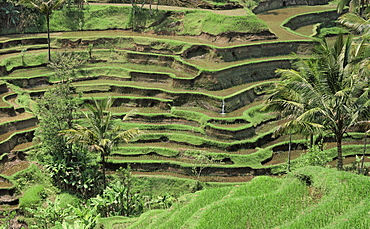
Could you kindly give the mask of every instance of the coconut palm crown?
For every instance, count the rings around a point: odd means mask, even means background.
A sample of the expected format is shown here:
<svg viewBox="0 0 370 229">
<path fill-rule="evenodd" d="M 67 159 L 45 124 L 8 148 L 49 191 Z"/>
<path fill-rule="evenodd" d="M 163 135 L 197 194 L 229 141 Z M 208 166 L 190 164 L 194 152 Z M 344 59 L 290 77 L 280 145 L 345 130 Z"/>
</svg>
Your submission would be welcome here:
<svg viewBox="0 0 370 229">
<path fill-rule="evenodd" d="M 103 178 L 104 186 L 106 186 L 106 178 L 105 174 L 106 166 L 106 158 L 117 145 L 121 143 L 126 143 L 138 136 L 140 132 L 136 127 L 128 130 L 123 130 L 118 126 L 114 126 L 111 112 L 107 111 L 112 107 L 112 98 L 100 100 L 94 100 L 94 105 L 87 104 L 86 107 L 88 111 L 83 113 L 85 124 L 83 125 L 75 124 L 72 129 L 68 129 L 61 132 L 66 138 L 68 143 L 75 143 L 80 144 L 85 147 L 90 151 L 95 152 L 99 152 L 101 157 L 102 163 Z M 125 121 L 133 113 L 131 112 L 125 115 L 122 121 Z"/>
<path fill-rule="evenodd" d="M 281 76 L 281 80 L 269 94 L 267 100 L 266 109 L 280 112 L 281 116 L 287 118 L 288 122 L 285 128 L 291 129 L 295 125 L 295 133 L 314 132 L 321 130 L 333 135 L 337 143 L 338 162 L 337 167 L 340 171 L 343 167 L 343 163 L 342 142 L 344 135 L 350 127 L 354 125 L 360 120 L 366 120 L 370 117 L 369 74 L 361 74 L 364 72 L 363 68 L 369 68 L 368 62 L 364 62 L 357 59 L 350 38 L 344 40 L 343 36 L 339 36 L 334 45 L 330 47 L 324 40 L 320 45 L 315 58 L 308 60 L 300 60 L 297 64 L 297 69 L 280 69 L 276 71 Z"/>
</svg>

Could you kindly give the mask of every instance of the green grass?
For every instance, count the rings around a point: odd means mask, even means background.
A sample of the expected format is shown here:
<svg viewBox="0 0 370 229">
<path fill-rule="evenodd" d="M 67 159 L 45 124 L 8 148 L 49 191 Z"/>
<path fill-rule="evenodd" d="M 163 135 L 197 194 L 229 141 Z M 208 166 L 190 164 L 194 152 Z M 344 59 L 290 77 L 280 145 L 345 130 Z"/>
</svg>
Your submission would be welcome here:
<svg viewBox="0 0 370 229">
<path fill-rule="evenodd" d="M 46 67 L 36 67 L 38 68 L 24 69 L 18 69 L 13 71 L 3 79 L 20 78 L 31 78 L 41 76 L 49 76 L 53 73 L 51 69 Z"/>
<path fill-rule="evenodd" d="M 221 117 L 218 118 L 212 117 L 202 112 L 204 110 L 195 111 L 187 109 L 174 107 L 171 110 L 171 114 L 177 117 L 183 118 L 187 120 L 195 121 L 204 126 L 206 125 L 210 125 L 215 128 L 222 129 L 222 127 L 218 127 L 209 123 L 210 122 L 216 122 L 220 121 L 227 124 L 235 124 L 240 120 L 244 120 L 249 123 L 239 127 L 232 127 L 226 128 L 231 131 L 235 131 L 247 128 L 251 126 L 255 126 L 259 124 L 264 121 L 270 120 L 270 119 L 274 118 L 274 115 L 264 113 L 260 111 L 262 104 L 257 105 L 246 108 L 241 116 Z"/>
<path fill-rule="evenodd" d="M 78 26 L 80 28 L 74 28 L 74 26 L 68 23 L 68 16 L 66 16 L 62 10 L 56 11 L 54 12 L 50 21 L 51 29 L 54 31 L 70 31 L 73 29 L 96 30 L 101 29 L 116 28 L 120 28 L 124 29 L 129 27 L 129 25 L 131 10 L 129 7 L 101 6 L 88 6 L 83 12 L 83 22 L 81 19 L 82 24 Z M 78 20 L 78 18 L 75 19 Z"/>
<path fill-rule="evenodd" d="M 231 187 L 213 188 L 204 190 L 183 196 L 174 207 L 166 211 L 154 211 L 144 214 L 128 228 L 238 228 L 365 228 L 370 227 L 370 221 L 367 215 L 370 208 L 368 204 L 370 183 L 369 178 L 345 172 L 339 172 L 333 169 L 326 169 L 319 167 L 306 167 L 295 171 L 285 178 L 275 178 L 263 176 L 257 177 L 248 183 Z M 305 179 L 309 180 L 311 185 L 306 185 Z"/>
<path fill-rule="evenodd" d="M 169 130 L 186 131 L 202 133 L 204 134 L 204 130 L 201 128 L 187 125 L 175 124 L 151 124 L 135 123 L 131 123 L 119 122 L 119 126 L 120 126 L 124 129 L 138 128 L 141 130 Z"/>
<path fill-rule="evenodd" d="M 268 177 L 258 177 L 250 183 L 214 189 L 209 187 L 205 190 L 194 194 L 188 194 L 179 200 L 173 208 L 148 212 L 138 218 L 130 218 L 118 217 L 100 220 L 104 224 L 109 224 L 113 228 L 122 228 L 130 225 L 134 228 L 290 228 L 346 228 L 347 224 L 352 228 L 369 228 L 369 223 L 366 217 L 370 209 L 367 205 L 368 200 L 368 179 L 360 177 L 360 181 L 355 181 L 360 176 L 342 174 L 334 171 L 317 168 L 308 168 L 291 174 L 285 180 Z M 265 168 L 260 162 L 272 157 L 272 148 L 288 144 L 283 138 L 273 146 L 260 141 L 272 133 L 276 125 L 272 124 L 268 128 L 258 131 L 256 136 L 248 140 L 236 141 L 228 141 L 217 139 L 204 135 L 203 127 L 207 125 L 220 130 L 238 131 L 248 127 L 259 125 L 275 117 L 260 112 L 261 104 L 254 104 L 250 107 L 244 106 L 237 115 L 212 117 L 211 112 L 200 108 L 176 107 L 169 111 L 160 111 L 149 108 L 139 110 L 148 113 L 139 113 L 147 119 L 160 117 L 176 118 L 198 122 L 200 127 L 183 124 L 122 123 L 123 129 L 137 127 L 147 132 L 141 138 L 149 141 L 166 137 L 171 141 L 178 143 L 176 149 L 169 147 L 170 142 L 161 142 L 162 147 L 135 147 L 135 142 L 126 147 L 121 147 L 112 153 L 109 162 L 118 163 L 160 163 L 188 168 L 193 166 L 192 162 L 171 161 L 180 151 L 205 147 L 209 147 L 206 154 L 218 159 L 230 158 L 234 165 L 218 163 L 209 166 L 224 168 L 238 168 L 242 167 Z M 96 48 L 107 48 L 111 46 L 133 49 L 135 44 L 147 45 L 156 50 L 167 49 L 176 54 L 180 54 L 186 47 L 190 47 L 191 43 L 175 41 L 167 38 L 157 42 L 155 38 L 138 37 L 132 38 L 127 37 L 123 38 L 114 37 L 105 44 L 102 36 L 90 39 L 96 41 L 101 39 L 102 43 L 96 46 L 93 55 L 98 59 L 107 60 L 111 63 L 89 64 L 78 73 L 79 77 L 106 76 L 129 79 L 132 72 L 158 73 L 166 72 L 170 79 L 194 79 L 199 75 L 186 73 L 181 70 L 175 70 L 171 67 L 126 63 L 126 51 L 115 50 L 113 59 L 111 50 L 100 50 Z M 177 12 L 171 22 L 180 21 L 184 26 L 174 31 L 178 34 L 199 35 L 202 31 L 214 34 L 230 31 L 243 32 L 257 31 L 268 28 L 253 16 L 228 16 L 193 10 Z M 189 91 L 174 89 L 167 85 L 165 89 L 159 89 L 155 85 L 139 82 L 140 86 L 135 85 L 123 86 L 122 82 L 113 83 L 103 80 L 96 81 L 75 83 L 78 91 L 86 93 L 85 97 L 94 96 L 100 98 L 110 95 L 118 95 L 111 92 L 112 88 L 121 86 L 122 90 L 131 88 L 145 92 L 152 90 L 158 90 L 171 96 L 182 96 L 181 93 L 206 96 L 220 102 L 224 99 L 229 99 L 248 90 L 264 93 L 258 90 L 271 82 L 252 85 L 243 85 L 237 90 L 210 92 L 199 90 Z M 85 15 L 84 29 L 130 28 L 130 7 L 91 6 Z M 137 177 L 138 183 L 134 190 L 153 196 L 168 193 L 178 196 L 196 190 L 198 184 L 194 181 L 156 177 Z M 197 70 L 213 73 L 248 64 L 261 63 L 268 60 L 253 60 L 248 62 L 236 62 L 220 65 L 215 64 L 204 67 L 186 62 L 176 55 L 150 54 L 131 52 L 146 58 L 172 58 L 178 66 L 193 67 Z M 7 77 L 33 78 L 36 74 L 50 75 L 49 69 L 36 69 L 31 74 L 29 70 L 16 70 Z M 70 30 L 66 24 L 59 23 L 63 16 L 62 12 L 58 11 L 53 15 L 52 24 L 53 30 Z M 46 63 L 44 53 L 38 56 L 27 53 L 25 65 L 35 65 Z M 20 55 L 3 61 L 9 71 L 16 67 L 23 65 Z M 40 200 L 33 200 L 26 195 L 39 196 L 40 185 L 30 189 L 25 193 L 26 203 L 36 203 Z M 345 156 L 361 153 L 362 146 L 343 146 Z M 165 13 L 161 11 L 152 18 L 144 17 L 137 19 L 143 25 L 148 25 Z M 314 183 L 309 187 L 298 179 L 303 174 L 309 176 Z M 234 149 L 243 147 L 255 150 L 250 154 L 240 154 Z M 63 203 L 74 202 L 73 197 L 67 194 L 59 196 Z M 115 115 L 122 115 L 127 107 L 117 107 Z M 142 95 L 130 95 L 129 99 L 149 98 Z M 146 154 L 154 152 L 161 156 L 158 160 Z M 236 125 L 238 119 L 244 120 L 246 124 Z M 96 90 L 103 92 L 87 94 Z M 26 183 L 27 174 L 21 182 Z M 335 148 L 330 149 L 335 157 Z M 295 139 L 296 144 L 304 140 Z M 282 57 L 273 57 L 275 61 Z M 19 51 L 19 46 L 13 49 Z M 94 31 L 87 34 L 94 35 Z M 207 47 L 218 48 L 210 45 Z M 160 99 L 166 102 L 172 101 Z M 140 160 L 141 155 L 145 156 Z"/>
<path fill-rule="evenodd" d="M 24 58 L 24 62 L 26 66 L 36 66 L 47 63 L 47 54 L 45 53 L 41 53 L 39 54 L 26 54 Z M 14 67 L 23 66 L 22 59 L 21 55 L 17 55 L 19 56 L 14 56 L 3 60 L 0 64 L 6 66 L 7 71 L 12 71 Z"/>
<path fill-rule="evenodd" d="M 135 27 L 147 27 L 162 18 L 166 11 L 161 10 L 157 11 L 155 9 L 151 16 L 148 9 L 144 9 L 136 14 L 133 20 L 131 7 L 125 6 L 109 6 L 93 5 L 86 8 L 82 13 L 83 16 L 77 17 L 77 11 L 74 18 L 66 16 L 63 10 L 55 11 L 50 21 L 52 30 L 57 31 L 87 30 L 122 29 L 127 29 L 132 27 L 132 21 L 136 23 Z M 267 29 L 267 25 L 252 14 L 245 16 L 229 16 L 217 14 L 210 12 L 191 10 L 192 11 L 182 10 L 173 15 L 170 19 L 168 18 L 158 26 L 147 28 L 156 31 L 167 29 L 174 31 L 180 35 L 188 34 L 191 35 L 198 35 L 203 31 L 213 34 L 217 34 L 230 31 L 241 32 L 259 32 L 264 29 Z M 166 26 L 172 22 L 178 21 L 182 21 L 184 25 L 171 30 Z M 75 24 L 80 24 L 77 26 L 71 23 L 72 20 L 75 20 Z"/>
<path fill-rule="evenodd" d="M 134 176 L 133 183 L 133 192 L 139 192 L 144 195 L 147 196 L 155 197 L 167 194 L 175 197 L 179 197 L 185 194 L 191 193 L 197 191 L 200 187 L 199 188 L 200 183 L 196 180 L 180 178 L 165 176 L 144 176 L 140 175 Z"/>
<path fill-rule="evenodd" d="M 105 228 L 110 229 L 127 228 L 126 227 L 131 225 L 137 220 L 136 218 L 132 218 L 121 216 L 113 216 L 115 217 L 102 218 L 98 219 L 98 223 L 97 227 L 101 227 L 100 226 Z M 160 209 L 159 211 L 161 211 Z"/>
<path fill-rule="evenodd" d="M 0 54 L 5 54 L 9 53 L 20 52 L 24 50 L 30 51 L 30 50 L 47 49 L 47 44 L 42 44 L 38 45 L 34 45 L 18 46 L 2 49 L 0 50 Z"/>
<path fill-rule="evenodd" d="M 343 156 L 359 155 L 363 153 L 364 149 L 364 146 L 362 145 L 342 145 Z M 332 152 L 333 156 L 333 157 L 337 156 L 337 147 L 333 147 L 335 148 L 328 149 L 328 151 Z M 366 152 L 368 155 L 370 152 L 370 147 L 367 147 Z"/>
<path fill-rule="evenodd" d="M 179 157 L 178 154 L 182 151 L 184 151 L 184 149 L 178 151 L 176 155 L 176 150 L 173 150 L 173 154 L 169 155 L 168 153 L 166 156 L 166 151 L 148 148 L 140 147 L 138 149 L 132 150 L 136 147 L 130 147 L 128 153 L 125 149 L 125 147 L 121 147 L 116 151 L 112 153 L 108 161 L 112 163 L 124 164 L 131 163 L 158 163 L 171 164 L 175 166 L 185 167 L 191 167 L 195 164 L 199 164 L 195 160 Z M 255 152 L 251 154 L 245 154 L 241 155 L 237 154 L 232 154 L 227 152 L 219 153 L 213 153 L 211 148 L 206 151 L 201 151 L 205 154 L 211 156 L 215 160 L 222 160 L 228 157 L 234 164 L 228 164 L 216 162 L 212 164 L 208 164 L 207 167 L 232 168 L 248 167 L 257 169 L 262 167 L 261 162 L 271 157 L 272 155 L 272 151 L 268 149 L 260 149 Z M 150 152 L 155 152 L 160 156 L 144 156 Z M 199 150 L 194 149 L 185 151 L 189 153 L 194 152 L 199 152 Z M 137 153 L 133 155 L 132 152 Z"/>
<path fill-rule="evenodd" d="M 42 196 L 41 198 L 40 194 L 44 189 L 45 187 L 42 185 L 34 185 L 25 191 L 19 201 L 19 207 L 22 209 L 35 207 L 37 205 L 42 201 Z"/>
<path fill-rule="evenodd" d="M 257 33 L 264 29 L 268 29 L 267 25 L 263 22 L 258 19 L 255 15 L 241 16 L 228 16 L 205 12 L 190 11 L 186 13 L 183 20 L 184 24 L 184 29 L 183 34 L 196 35 L 200 35 L 203 31 L 212 34 L 218 34 L 232 31 L 235 32 L 242 32 Z"/>
<path fill-rule="evenodd" d="M 78 207 L 76 206 L 80 205 L 80 199 L 78 198 L 74 195 L 70 194 L 66 192 L 61 192 L 63 193 L 58 194 L 56 198 L 58 202 L 60 207 L 63 208 L 69 207 L 67 206 L 69 205 L 73 205 L 71 206 Z"/>
<path fill-rule="evenodd" d="M 228 194 L 232 188 L 230 187 L 224 187 L 226 188 L 212 189 L 206 191 L 208 192 L 198 192 L 194 194 L 184 196 L 179 200 L 180 204 L 175 205 L 178 206 L 182 206 L 175 212 L 173 208 L 169 211 L 159 212 L 163 214 L 161 214 L 156 217 L 150 217 L 152 220 L 152 222 L 148 221 L 138 221 L 132 225 L 132 228 L 152 228 L 154 225 L 154 228 L 181 228 L 184 224 L 195 212 L 201 208 L 206 206 L 209 202 L 213 202 L 220 201 L 222 197 Z M 197 200 L 191 198 L 195 195 L 198 197 Z M 163 215 L 168 220 L 166 221 L 163 220 Z M 161 218 L 158 217 L 161 216 Z"/>
<path fill-rule="evenodd" d="M 173 157 L 178 155 L 179 153 L 179 151 L 174 149 L 171 149 L 163 147 L 132 147 L 122 146 L 124 147 L 120 147 L 111 153 L 112 156 L 117 155 L 125 156 L 136 155 L 143 155 L 147 154 L 151 152 L 154 152 L 160 155 L 169 157 Z"/>
</svg>

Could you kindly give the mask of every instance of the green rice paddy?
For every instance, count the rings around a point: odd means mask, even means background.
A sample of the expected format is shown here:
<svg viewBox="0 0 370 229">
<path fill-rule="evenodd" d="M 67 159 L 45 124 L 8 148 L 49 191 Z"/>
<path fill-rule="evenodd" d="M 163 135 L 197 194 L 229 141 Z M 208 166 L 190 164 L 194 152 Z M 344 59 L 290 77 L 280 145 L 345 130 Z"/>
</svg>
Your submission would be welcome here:
<svg viewBox="0 0 370 229">
<path fill-rule="evenodd" d="M 108 164 L 113 168 L 129 164 L 136 165 L 136 174 L 144 173 L 153 177 L 161 174 L 196 179 L 190 168 L 198 165 L 194 159 L 184 157 L 184 153 L 201 152 L 213 158 L 213 163 L 206 165 L 205 173 L 198 180 L 230 182 L 250 180 L 261 173 L 279 173 L 286 168 L 288 136 L 274 137 L 273 132 L 281 122 L 273 115 L 261 111 L 264 102 L 263 95 L 270 85 L 277 81 L 276 76 L 264 78 L 255 77 L 258 71 L 256 66 L 271 64 L 275 68 L 279 68 L 283 62 L 288 63 L 295 58 L 288 54 L 276 55 L 263 52 L 253 57 L 242 54 L 250 48 L 272 45 L 293 46 L 299 42 L 311 42 L 308 37 L 311 25 L 291 33 L 280 25 L 284 20 L 297 14 L 332 9 L 332 5 L 279 9 L 255 16 L 242 9 L 232 10 L 236 15 L 221 11 L 215 13 L 204 10 L 192 10 L 176 9 L 172 23 L 182 18 L 183 28 L 176 30 L 176 36 L 150 34 L 127 31 L 130 11 L 129 7 L 91 5 L 83 30 L 101 29 L 101 31 L 69 31 L 65 24 L 57 24 L 62 12 L 55 12 L 52 21 L 53 30 L 63 32 L 52 33 L 54 52 L 68 50 L 87 54 L 87 45 L 93 42 L 92 59 L 77 70 L 73 85 L 82 96 L 83 101 L 110 96 L 116 101 L 111 111 L 116 119 L 116 123 L 124 129 L 136 127 L 143 131 L 142 135 L 128 144 L 121 145 L 108 157 Z M 366 219 L 368 215 L 367 178 L 323 168 L 307 167 L 281 178 L 258 176 L 248 183 L 207 189 L 181 197 L 171 209 L 150 211 L 135 219 L 116 217 L 102 224 L 115 228 L 221 228 L 366 228 L 370 226 Z M 16 143 L 8 150 L 27 150 L 33 145 L 27 140 L 37 126 L 16 129 L 16 123 L 34 118 L 31 103 L 24 98 L 35 100 L 59 81 L 47 65 L 45 44 L 23 46 L 17 45 L 0 50 L 1 80 L 13 85 L 14 91 L 1 93 L 0 108 L 17 108 L 12 115 L 0 115 L 1 126 L 10 130 L 0 136 L 0 144 Z M 218 34 L 229 31 L 244 32 L 258 32 L 267 28 L 278 36 L 273 40 L 227 43 L 218 43 L 196 36 L 204 32 Z M 345 140 L 343 148 L 348 166 L 356 159 L 352 156 L 362 153 L 362 134 L 355 134 Z M 304 154 L 308 140 L 301 136 L 294 136 L 293 141 L 297 147 L 292 152 L 292 165 Z M 333 155 L 334 165 L 336 146 L 328 141 L 325 150 Z M 128 122 L 121 122 L 121 118 L 131 110 L 136 111 Z M 165 14 L 161 11 L 144 23 L 149 24 Z M 309 48 L 305 46 L 300 56 L 310 58 Z M 23 37 L 0 37 L 0 43 Z M 30 194 L 42 190 L 40 186 L 30 190 Z M 7 98 L 12 93 L 18 94 L 16 98 Z M 95 16 L 102 16 L 105 20 L 96 20 Z M 22 56 L 21 52 L 25 47 L 28 51 Z M 221 89 L 211 88 L 222 84 Z M 36 34 L 31 37 L 46 36 Z M 250 72 L 250 76 L 242 75 Z"/>
</svg>

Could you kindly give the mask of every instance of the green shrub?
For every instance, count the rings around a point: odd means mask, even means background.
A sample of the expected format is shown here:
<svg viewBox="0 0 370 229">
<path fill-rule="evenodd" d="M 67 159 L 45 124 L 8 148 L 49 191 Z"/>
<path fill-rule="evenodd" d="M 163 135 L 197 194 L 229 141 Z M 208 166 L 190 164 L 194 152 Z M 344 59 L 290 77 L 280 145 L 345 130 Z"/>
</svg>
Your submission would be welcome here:
<svg viewBox="0 0 370 229">
<path fill-rule="evenodd" d="M 23 195 L 20 199 L 19 203 L 19 207 L 24 210 L 26 208 L 33 208 L 40 204 L 40 203 L 45 196 L 43 196 L 43 192 L 45 187 L 42 185 L 34 185 L 25 191 Z"/>
<path fill-rule="evenodd" d="M 293 168 L 298 168 L 306 166 L 323 166 L 327 165 L 328 162 L 332 161 L 332 156 L 333 154 L 329 151 L 320 149 L 320 146 L 314 145 L 312 148 L 308 149 L 308 151 L 300 157 L 293 162 Z"/>
<path fill-rule="evenodd" d="M 65 6 L 60 10 L 55 12 L 52 16 L 51 24 L 51 28 L 55 31 L 76 31 L 81 30 L 84 28 L 85 20 L 85 12 L 89 12 L 74 7 L 69 6 Z"/>
<path fill-rule="evenodd" d="M 96 213 L 95 209 L 90 209 L 83 205 L 75 207 L 71 205 L 67 205 L 66 207 L 60 202 L 61 200 L 57 199 L 54 203 L 48 199 L 43 205 L 36 208 L 26 208 L 27 212 L 33 217 L 29 221 L 28 226 L 31 228 L 50 228 L 57 229 L 72 228 L 91 229 L 95 228 L 96 223 L 100 216 L 100 215 Z"/>
<path fill-rule="evenodd" d="M 57 196 L 56 200 L 61 208 L 65 208 L 69 205 L 76 207 L 79 205 L 80 205 L 80 199 L 78 198 L 74 195 L 64 192 Z"/>
</svg>

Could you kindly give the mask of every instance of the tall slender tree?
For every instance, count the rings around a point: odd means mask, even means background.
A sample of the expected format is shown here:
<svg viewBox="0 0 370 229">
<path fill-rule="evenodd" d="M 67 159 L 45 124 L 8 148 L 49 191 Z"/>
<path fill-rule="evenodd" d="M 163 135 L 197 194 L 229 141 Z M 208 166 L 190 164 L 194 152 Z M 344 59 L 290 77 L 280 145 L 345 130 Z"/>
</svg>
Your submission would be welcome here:
<svg viewBox="0 0 370 229">
<path fill-rule="evenodd" d="M 63 4 L 65 0 L 21 0 L 21 3 L 26 6 L 30 6 L 40 11 L 40 13 L 44 14 L 46 17 L 47 30 L 48 50 L 48 60 L 51 61 L 51 47 L 50 42 L 51 44 L 50 33 L 50 18 L 52 14 L 53 11 L 57 9 Z"/>
<path fill-rule="evenodd" d="M 45 160 L 49 157 L 53 158 L 64 157 L 65 153 L 69 150 L 63 137 L 58 136 L 59 131 L 70 128 L 72 123 L 73 113 L 78 108 L 79 98 L 73 97 L 74 90 L 69 83 L 62 83 L 54 85 L 54 87 L 46 92 L 43 97 L 37 100 L 36 108 L 34 108 L 34 112 L 37 116 L 39 120 L 39 124 L 35 134 L 35 140 L 42 143 L 39 145 L 41 156 L 40 160 Z M 53 163 L 49 161 L 48 163 Z"/>
<path fill-rule="evenodd" d="M 61 132 L 67 139 L 68 143 L 77 143 L 88 148 L 91 151 L 100 153 L 102 166 L 104 187 L 106 187 L 106 158 L 119 143 L 126 142 L 126 143 L 140 134 L 139 129 L 135 128 L 123 131 L 120 127 L 114 125 L 111 112 L 109 110 L 111 107 L 113 102 L 111 98 L 100 100 L 94 100 L 94 105 L 86 104 L 87 112 L 82 112 L 86 124 L 82 125 L 75 124 L 73 128 L 65 130 Z M 124 122 L 131 114 L 130 112 L 123 118 Z"/>
<path fill-rule="evenodd" d="M 313 141 L 313 135 L 318 134 L 322 132 L 323 126 L 315 123 L 309 122 L 303 119 L 304 116 L 307 109 L 307 105 L 303 99 L 307 99 L 299 94 L 297 94 L 295 90 L 289 87 L 289 81 L 283 80 L 275 84 L 275 87 L 271 93 L 267 98 L 267 102 L 262 110 L 276 113 L 280 119 L 281 118 L 287 120 L 277 128 L 274 133 L 275 136 L 284 135 L 289 135 L 288 156 L 287 167 L 287 171 L 290 171 L 291 152 L 292 144 L 292 135 L 298 134 L 311 136 L 310 139 L 310 147 L 312 147 Z"/>
<path fill-rule="evenodd" d="M 305 135 L 309 135 L 313 136 L 314 134 L 318 134 L 322 132 L 323 128 L 323 126 L 319 124 L 314 123 L 301 120 L 303 119 L 301 118 L 305 115 L 304 113 L 294 118 L 291 115 L 290 120 L 289 120 L 283 124 L 278 127 L 274 133 L 275 136 L 282 135 L 289 135 L 288 155 L 287 162 L 287 171 L 290 172 L 291 157 L 292 143 L 292 135 L 298 134 Z"/>
</svg>

